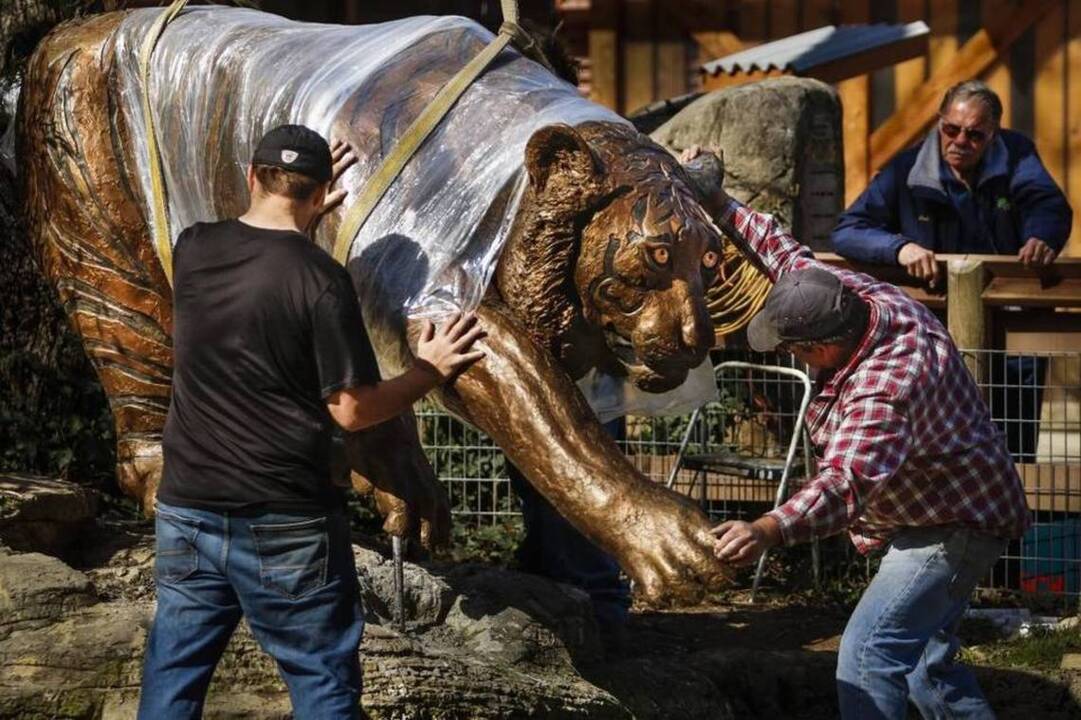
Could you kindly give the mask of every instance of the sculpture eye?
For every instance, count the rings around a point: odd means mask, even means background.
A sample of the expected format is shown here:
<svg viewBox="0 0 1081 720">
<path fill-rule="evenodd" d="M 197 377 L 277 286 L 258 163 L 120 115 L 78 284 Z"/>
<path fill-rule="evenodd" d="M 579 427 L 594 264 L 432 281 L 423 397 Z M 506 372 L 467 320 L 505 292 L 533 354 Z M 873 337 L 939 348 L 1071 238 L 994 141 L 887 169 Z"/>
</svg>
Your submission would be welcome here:
<svg viewBox="0 0 1081 720">
<path fill-rule="evenodd" d="M 661 246 L 651 248 L 651 258 L 659 265 L 667 265 L 670 255 L 668 248 Z"/>
<path fill-rule="evenodd" d="M 702 264 L 708 269 L 714 269 L 717 265 L 719 260 L 719 256 L 717 252 L 710 250 L 705 253 L 702 258 Z"/>
</svg>

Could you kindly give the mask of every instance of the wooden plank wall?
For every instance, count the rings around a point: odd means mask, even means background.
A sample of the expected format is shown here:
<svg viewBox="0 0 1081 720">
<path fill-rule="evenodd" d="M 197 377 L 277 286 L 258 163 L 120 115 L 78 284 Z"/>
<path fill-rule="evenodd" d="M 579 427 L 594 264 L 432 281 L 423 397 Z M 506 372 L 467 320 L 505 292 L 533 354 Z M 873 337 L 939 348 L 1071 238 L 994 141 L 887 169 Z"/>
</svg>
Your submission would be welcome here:
<svg viewBox="0 0 1081 720">
<path fill-rule="evenodd" d="M 892 68 L 837 84 L 845 109 L 846 200 L 852 201 L 866 185 L 870 173 L 867 146 L 869 134 L 938 68 L 948 62 L 988 18 L 999 17 L 1021 0 L 762 0 L 591 0 L 589 12 L 589 88 L 591 97 L 625 114 L 651 102 L 698 89 L 697 66 L 715 58 L 719 49 L 736 50 L 824 25 L 872 21 L 924 21 L 933 29 L 926 56 L 910 60 Z M 1075 210 L 1073 233 L 1065 254 L 1081 257 L 1081 0 L 1061 0 L 1061 4 L 1037 23 L 982 76 L 1003 99 L 1004 124 L 1032 136 L 1048 169 L 1067 193 Z"/>
</svg>

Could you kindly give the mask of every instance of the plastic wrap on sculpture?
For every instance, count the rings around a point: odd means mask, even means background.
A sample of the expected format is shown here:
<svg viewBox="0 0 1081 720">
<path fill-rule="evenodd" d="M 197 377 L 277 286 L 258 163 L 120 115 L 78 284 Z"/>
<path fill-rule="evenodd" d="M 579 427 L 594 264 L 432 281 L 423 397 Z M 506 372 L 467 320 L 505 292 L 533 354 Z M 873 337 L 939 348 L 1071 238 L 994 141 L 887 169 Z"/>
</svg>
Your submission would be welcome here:
<svg viewBox="0 0 1081 720">
<path fill-rule="evenodd" d="M 164 31 L 152 58 L 150 92 L 166 179 L 172 243 L 185 226 L 240 213 L 247 198 L 245 172 L 255 144 L 265 131 L 283 122 L 304 124 L 331 138 L 345 133 L 358 149 L 359 161 L 340 181 L 350 192 L 346 207 L 419 110 L 450 73 L 464 65 L 493 35 L 478 24 L 460 17 L 417 17 L 378 25 L 342 26 L 298 23 L 269 14 L 236 8 L 198 7 L 186 10 Z M 477 308 L 490 281 L 524 189 L 523 149 L 532 132 L 550 123 L 625 122 L 615 114 L 581 97 L 575 88 L 508 48 L 459 100 L 394 182 L 356 238 L 348 264 L 383 372 L 390 376 L 404 366 L 403 318 Z M 133 11 L 120 25 L 116 41 L 122 111 L 136 141 L 139 182 L 145 199 L 150 196 L 138 59 L 142 42 L 160 10 Z M 659 396 L 632 391 L 621 382 L 586 380 L 581 388 L 605 418 L 624 413 L 675 412 L 705 401 L 713 384 L 708 361 L 680 388 Z M 316 239 L 325 248 L 332 247 L 335 225 L 323 224 Z M 425 76 L 429 68 L 438 68 L 443 75 Z"/>
</svg>

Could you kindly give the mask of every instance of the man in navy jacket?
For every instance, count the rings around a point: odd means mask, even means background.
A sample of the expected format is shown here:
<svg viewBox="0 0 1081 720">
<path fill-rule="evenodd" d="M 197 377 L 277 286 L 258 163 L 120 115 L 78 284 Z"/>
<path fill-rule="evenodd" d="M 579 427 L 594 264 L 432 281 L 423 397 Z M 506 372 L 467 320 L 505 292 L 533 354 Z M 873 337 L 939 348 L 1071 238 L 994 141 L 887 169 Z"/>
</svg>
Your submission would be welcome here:
<svg viewBox="0 0 1081 720">
<path fill-rule="evenodd" d="M 855 261 L 903 265 L 911 275 L 925 280 L 938 281 L 935 253 L 1015 254 L 1026 266 L 1050 265 L 1066 243 L 1070 232 L 1072 213 L 1064 195 L 1043 166 L 1032 141 L 1019 133 L 999 128 L 1003 105 L 996 94 L 981 81 L 969 81 L 954 86 L 944 95 L 937 124 L 920 145 L 903 152 L 886 165 L 840 219 L 831 236 L 836 253 Z"/>
<path fill-rule="evenodd" d="M 984 83 L 972 79 L 949 88 L 940 106 L 938 121 L 919 146 L 904 151 L 888 163 L 840 219 L 831 236 L 835 251 L 848 259 L 862 262 L 905 266 L 909 274 L 936 286 L 941 282 L 935 253 L 1013 254 L 1028 267 L 1050 265 L 1067 242 L 1073 216 L 1066 199 L 1041 162 L 1033 142 L 1022 134 L 1000 128 L 1002 109 L 1000 98 Z M 1007 438 L 1008 447 L 1018 463 L 1035 460 L 1038 410 L 1042 401 L 1040 383 L 1046 367 L 1046 357 L 995 356 L 991 370 L 990 408 Z"/>
</svg>

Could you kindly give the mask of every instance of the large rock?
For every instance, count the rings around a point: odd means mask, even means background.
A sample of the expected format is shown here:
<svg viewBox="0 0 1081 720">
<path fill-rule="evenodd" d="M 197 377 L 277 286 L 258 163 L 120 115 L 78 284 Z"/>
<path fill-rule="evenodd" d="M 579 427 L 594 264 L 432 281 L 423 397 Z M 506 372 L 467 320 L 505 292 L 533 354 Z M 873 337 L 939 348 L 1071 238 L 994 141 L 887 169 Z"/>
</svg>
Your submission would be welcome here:
<svg viewBox="0 0 1081 720">
<path fill-rule="evenodd" d="M 0 479 L 0 541 L 15 550 L 60 554 L 93 525 L 98 506 L 97 494 L 91 490 L 69 482 L 26 474 L 1 474 Z"/>
<path fill-rule="evenodd" d="M 404 620 L 407 628 L 413 631 L 422 630 L 443 622 L 454 601 L 455 592 L 442 578 L 413 563 L 405 562 L 403 566 L 404 585 L 403 600 Z M 391 626 L 397 619 L 395 615 L 395 587 L 393 562 L 375 550 L 354 545 L 354 557 L 361 583 L 363 603 L 368 621 Z"/>
<path fill-rule="evenodd" d="M 522 574 L 488 567 L 451 566 L 431 572 L 415 564 L 406 564 L 406 620 L 411 633 L 401 634 L 388 625 L 394 596 L 391 561 L 371 550 L 355 549 L 369 621 L 362 649 L 365 679 L 363 705 L 371 718 L 628 717 L 628 711 L 609 693 L 581 678 L 570 658 L 597 657 L 599 650 L 588 599 L 579 591 Z M 153 565 L 153 537 L 146 533 L 113 534 L 114 541 L 77 555 L 81 563 L 105 563 L 80 572 L 51 557 L 35 553 L 4 553 L 0 558 L 0 717 L 135 717 L 142 653 L 154 608 L 152 595 L 146 591 Z M 271 660 L 259 648 L 243 623 L 226 650 L 211 687 L 205 716 L 223 718 L 289 718 L 290 700 Z"/>
<path fill-rule="evenodd" d="M 57 621 L 74 611 L 96 603 L 98 599 L 89 579 L 86 575 L 71 568 L 56 558 L 36 553 L 14 554 L 0 547 L 0 639 L 7 637 L 15 631 L 41 627 Z"/>
<path fill-rule="evenodd" d="M 733 87 L 701 96 L 652 133 L 651 138 L 676 151 L 696 145 L 724 150 L 725 188 L 732 196 L 759 211 L 773 213 L 787 227 L 791 227 L 797 239 L 816 250 L 830 250 L 829 234 L 844 203 L 844 176 L 840 102 L 836 92 L 829 85 L 815 80 L 785 77 Z"/>
<path fill-rule="evenodd" d="M 830 658 L 808 660 L 799 653 L 762 653 L 721 647 L 656 656 L 640 651 L 606 659 L 601 652 L 588 600 L 577 590 L 520 573 L 483 566 L 425 567 L 411 564 L 406 567 L 408 607 L 421 615 L 407 617 L 412 631 L 401 635 L 371 610 L 362 648 L 364 672 L 363 707 L 369 718 L 681 718 L 794 717 L 833 717 Z M 50 557 L 38 554 L 7 554 L 0 558 L 0 617 L 9 619 L 0 637 L 0 718 L 134 718 L 137 707 L 143 648 L 155 607 L 143 588 L 152 563 L 152 535 L 127 533 L 128 547 L 117 543 L 81 557 L 110 563 L 79 572 Z M 205 711 L 208 718 L 289 718 L 290 700 L 273 664 L 242 623 L 217 668 Z M 391 607 L 394 585 L 384 577 L 392 563 L 374 551 L 356 548 L 367 603 Z M 130 591 L 122 590 L 123 577 L 133 582 Z"/>
</svg>

